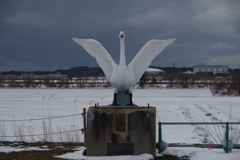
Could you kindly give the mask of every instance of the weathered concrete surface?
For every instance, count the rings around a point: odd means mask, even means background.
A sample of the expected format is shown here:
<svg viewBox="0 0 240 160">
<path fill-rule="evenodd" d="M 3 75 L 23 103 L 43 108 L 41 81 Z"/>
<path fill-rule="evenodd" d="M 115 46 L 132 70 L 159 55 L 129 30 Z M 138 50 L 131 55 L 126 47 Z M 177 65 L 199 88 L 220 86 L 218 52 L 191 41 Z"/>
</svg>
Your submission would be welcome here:
<svg viewBox="0 0 240 160">
<path fill-rule="evenodd" d="M 105 107 L 90 107 L 87 112 L 87 156 L 95 156 L 118 155 L 137 155 L 145 153 L 151 154 L 155 157 L 156 150 L 155 146 L 156 142 L 156 111 L 155 107 L 124 107 L 118 108 L 117 107 Z"/>
</svg>

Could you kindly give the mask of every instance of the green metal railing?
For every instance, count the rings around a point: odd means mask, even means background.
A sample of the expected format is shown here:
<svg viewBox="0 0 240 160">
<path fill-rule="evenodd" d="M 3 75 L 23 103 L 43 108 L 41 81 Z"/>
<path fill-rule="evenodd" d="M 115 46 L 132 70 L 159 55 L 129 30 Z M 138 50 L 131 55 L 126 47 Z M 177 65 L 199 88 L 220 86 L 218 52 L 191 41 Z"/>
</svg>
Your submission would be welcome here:
<svg viewBox="0 0 240 160">
<path fill-rule="evenodd" d="M 226 130 L 225 134 L 226 144 L 225 152 L 228 153 L 229 153 L 229 143 L 228 145 L 229 141 L 229 124 L 240 124 L 240 122 L 159 122 L 158 124 L 159 128 L 158 131 L 159 129 L 158 144 L 158 153 L 160 154 L 162 151 L 162 125 L 190 125 L 188 124 L 192 125 L 194 124 L 201 125 L 215 125 L 226 124 Z"/>
</svg>

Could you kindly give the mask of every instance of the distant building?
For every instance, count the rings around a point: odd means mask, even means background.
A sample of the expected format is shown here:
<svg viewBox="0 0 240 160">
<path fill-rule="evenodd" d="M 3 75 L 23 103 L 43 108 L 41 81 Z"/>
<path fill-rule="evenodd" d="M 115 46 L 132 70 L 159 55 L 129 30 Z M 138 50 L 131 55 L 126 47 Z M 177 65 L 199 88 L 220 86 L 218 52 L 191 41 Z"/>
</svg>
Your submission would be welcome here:
<svg viewBox="0 0 240 160">
<path fill-rule="evenodd" d="M 149 68 L 144 72 L 148 74 L 148 75 L 155 76 L 163 76 L 165 73 L 166 72 L 160 69 L 154 68 Z"/>
<path fill-rule="evenodd" d="M 212 72 L 214 74 L 220 73 L 227 74 L 229 73 L 229 69 L 227 65 L 205 65 L 204 63 L 200 63 L 196 66 L 193 66 L 193 72 L 195 73 L 199 72 L 203 72 L 207 73 L 208 72 Z"/>
<path fill-rule="evenodd" d="M 184 72 L 179 73 L 182 74 L 194 74 L 194 72 L 192 72 L 188 70 Z"/>
<path fill-rule="evenodd" d="M 157 68 L 149 68 L 145 71 L 144 75 L 146 75 L 149 80 L 152 80 L 154 77 L 157 81 L 158 80 L 164 79 L 163 78 L 165 75 L 165 71 L 162 70 Z"/>
</svg>

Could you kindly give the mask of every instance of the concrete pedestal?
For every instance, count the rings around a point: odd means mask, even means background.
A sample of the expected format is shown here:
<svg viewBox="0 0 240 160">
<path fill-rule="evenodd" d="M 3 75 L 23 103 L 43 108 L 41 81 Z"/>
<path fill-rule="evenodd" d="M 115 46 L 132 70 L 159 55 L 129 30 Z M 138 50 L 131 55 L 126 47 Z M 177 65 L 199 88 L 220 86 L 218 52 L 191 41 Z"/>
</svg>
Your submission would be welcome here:
<svg viewBox="0 0 240 160">
<path fill-rule="evenodd" d="M 137 155 L 147 153 L 152 154 L 154 157 L 156 153 L 156 111 L 155 107 L 118 107 L 102 107 L 90 107 L 87 112 L 87 156 L 95 156 L 118 155 Z"/>
</svg>

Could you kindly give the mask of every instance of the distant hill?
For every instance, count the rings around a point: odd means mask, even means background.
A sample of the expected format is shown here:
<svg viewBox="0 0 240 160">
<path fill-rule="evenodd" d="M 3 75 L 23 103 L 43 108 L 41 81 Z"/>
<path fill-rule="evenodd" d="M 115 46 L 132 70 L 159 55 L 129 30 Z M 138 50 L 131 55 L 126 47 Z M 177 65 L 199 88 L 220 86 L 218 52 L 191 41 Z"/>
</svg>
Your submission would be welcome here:
<svg viewBox="0 0 240 160">
<path fill-rule="evenodd" d="M 77 67 L 71 68 L 67 70 L 61 69 L 54 71 L 33 71 L 29 72 L 25 71 L 10 71 L 0 72 L 0 75 L 14 75 L 19 76 L 22 74 L 27 74 L 42 75 L 55 74 L 66 75 L 69 77 L 95 77 L 104 76 L 104 74 L 101 68 L 97 67 L 93 67 L 91 68 L 87 66 L 81 66 Z M 175 67 L 163 67 L 149 66 L 152 68 L 157 68 L 162 70 L 166 72 L 166 73 L 175 74 L 188 71 L 193 71 L 193 67 L 183 67 L 179 68 Z M 240 69 L 230 69 L 230 73 L 239 72 L 240 70 Z"/>
<path fill-rule="evenodd" d="M 1 72 L 0 75 L 13 75 L 20 76 L 22 74 L 26 74 L 43 75 L 54 74 L 67 75 L 69 77 L 88 77 L 90 76 L 95 77 L 100 76 L 104 76 L 104 74 L 101 68 L 98 67 L 90 68 L 86 66 L 80 66 L 82 67 L 77 67 L 71 68 L 67 70 L 61 69 L 54 71 L 29 71 L 31 72 L 23 71 L 11 71 Z"/>
</svg>

